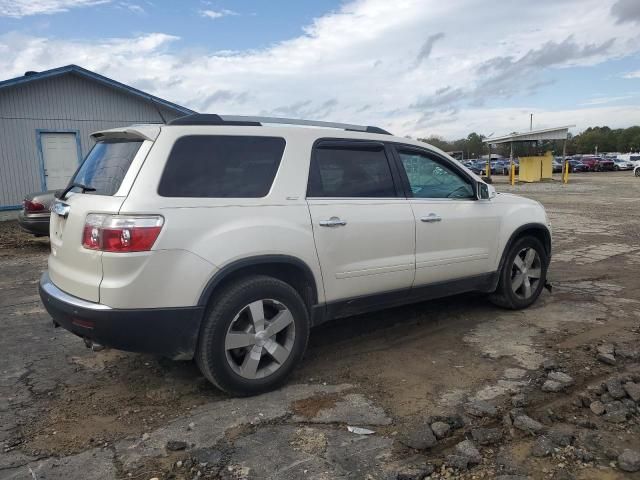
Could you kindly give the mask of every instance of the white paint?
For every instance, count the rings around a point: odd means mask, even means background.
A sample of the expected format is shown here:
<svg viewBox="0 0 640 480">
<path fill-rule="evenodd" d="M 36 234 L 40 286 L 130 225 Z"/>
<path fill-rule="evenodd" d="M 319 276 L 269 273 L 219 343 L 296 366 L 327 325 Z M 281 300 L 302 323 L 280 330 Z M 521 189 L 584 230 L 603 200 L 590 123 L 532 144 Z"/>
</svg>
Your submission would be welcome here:
<svg viewBox="0 0 640 480">
<path fill-rule="evenodd" d="M 59 189 L 65 188 L 78 166 L 78 153 L 75 133 L 42 133 L 40 138 L 44 163 L 45 171 L 46 186 L 48 190 Z"/>
</svg>

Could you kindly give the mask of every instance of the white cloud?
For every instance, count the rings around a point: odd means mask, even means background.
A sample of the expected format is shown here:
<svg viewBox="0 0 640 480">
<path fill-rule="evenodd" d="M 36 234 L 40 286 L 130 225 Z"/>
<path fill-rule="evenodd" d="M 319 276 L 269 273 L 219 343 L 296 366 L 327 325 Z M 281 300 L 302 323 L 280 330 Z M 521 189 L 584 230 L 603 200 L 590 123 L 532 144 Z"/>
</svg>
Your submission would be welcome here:
<svg viewBox="0 0 640 480">
<path fill-rule="evenodd" d="M 610 12 L 613 0 L 548 0 L 507 2 L 498 9 L 488 9 L 484 0 L 353 0 L 336 11 L 315 19 L 299 36 L 259 50 L 213 51 L 183 47 L 179 38 L 160 33 L 96 41 L 52 39 L 11 33 L 0 36 L 0 69 L 7 77 L 20 75 L 27 70 L 41 70 L 73 62 L 199 111 L 235 114 L 266 114 L 379 125 L 401 135 L 423 136 L 433 134 L 448 136 L 466 135 L 470 130 L 511 132 L 515 121 L 528 125 L 528 113 L 534 111 L 539 122 L 549 125 L 556 123 L 586 125 L 585 120 L 603 115 L 592 123 L 618 125 L 622 119 L 637 123 L 638 109 L 619 110 L 607 108 L 578 108 L 561 111 L 533 109 L 514 100 L 544 89 L 553 89 L 552 80 L 568 67 L 592 65 L 640 52 L 640 34 L 632 29 L 621 29 Z M 604 89 L 599 96 L 617 95 Z M 512 108 L 488 108 L 498 103 Z"/>
<path fill-rule="evenodd" d="M 43 14 L 53 14 L 67 11 L 73 8 L 92 6 L 105 3 L 109 3 L 112 0 L 0 0 L 0 17 L 6 17 L 19 18 L 32 15 Z"/>
<path fill-rule="evenodd" d="M 632 72 L 630 72 L 623 75 L 623 78 L 630 79 L 635 79 L 640 78 L 640 70 Z"/>
<path fill-rule="evenodd" d="M 588 100 L 580 104 L 582 106 L 586 106 L 603 105 L 613 103 L 631 99 L 637 97 L 637 95 L 632 94 L 628 95 L 610 96 L 595 97 Z"/>
<path fill-rule="evenodd" d="M 234 16 L 239 14 L 234 11 L 226 9 L 216 10 L 206 9 L 199 12 L 201 16 L 206 18 L 215 19 L 227 16 Z"/>
</svg>

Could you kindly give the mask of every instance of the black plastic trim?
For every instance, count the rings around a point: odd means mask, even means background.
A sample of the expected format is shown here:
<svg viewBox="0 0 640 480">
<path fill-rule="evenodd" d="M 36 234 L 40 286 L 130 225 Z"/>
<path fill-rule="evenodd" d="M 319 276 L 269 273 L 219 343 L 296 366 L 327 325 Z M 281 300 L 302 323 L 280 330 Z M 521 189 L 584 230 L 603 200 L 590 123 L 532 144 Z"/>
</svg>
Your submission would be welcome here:
<svg viewBox="0 0 640 480">
<path fill-rule="evenodd" d="M 46 292 L 39 283 L 39 293 L 44 306 L 56 324 L 81 337 L 105 346 L 127 351 L 156 354 L 174 359 L 187 360 L 193 358 L 204 308 L 200 307 L 121 309 L 94 310 L 67 303 Z"/>
<path fill-rule="evenodd" d="M 311 269 L 304 261 L 292 256 L 277 254 L 262 255 L 249 257 L 231 263 L 217 271 L 209 281 L 200 296 L 198 305 L 204 308 L 208 303 L 212 293 L 217 286 L 230 274 L 243 268 L 255 265 L 268 264 L 288 264 L 301 268 L 307 281 L 312 286 L 312 304 L 316 304 L 318 298 L 316 281 Z"/>
<path fill-rule="evenodd" d="M 168 122 L 167 125 L 203 125 L 248 126 L 261 126 L 261 122 L 241 121 L 226 121 L 216 114 L 201 114 L 196 113 L 179 117 Z"/>
<path fill-rule="evenodd" d="M 50 222 L 50 215 L 43 216 L 37 217 L 30 217 L 22 212 L 20 212 L 18 219 L 18 223 L 21 229 L 31 234 L 38 236 L 49 236 Z"/>
<path fill-rule="evenodd" d="M 499 276 L 497 272 L 490 273 L 449 281 L 435 283 L 423 286 L 385 292 L 370 295 L 360 296 L 321 305 L 315 305 L 312 312 L 313 326 L 317 325 L 329 320 L 370 312 L 393 307 L 455 295 L 472 291 L 489 292 L 493 291 L 493 286 Z"/>
</svg>

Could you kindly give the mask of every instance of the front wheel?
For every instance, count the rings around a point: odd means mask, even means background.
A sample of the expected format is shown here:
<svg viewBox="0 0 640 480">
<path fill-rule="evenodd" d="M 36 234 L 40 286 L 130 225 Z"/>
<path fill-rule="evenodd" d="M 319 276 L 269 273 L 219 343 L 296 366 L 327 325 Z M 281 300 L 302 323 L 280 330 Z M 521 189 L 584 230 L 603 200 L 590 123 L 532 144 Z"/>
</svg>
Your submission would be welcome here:
<svg viewBox="0 0 640 480">
<path fill-rule="evenodd" d="M 636 177 L 640 177 L 640 167 L 638 168 L 636 168 L 634 172 L 634 173 Z"/>
<path fill-rule="evenodd" d="M 243 396 L 259 394 L 276 388 L 285 382 L 291 372 L 301 360 L 306 349 L 309 333 L 309 315 L 306 305 L 297 291 L 289 284 L 272 277 L 257 275 L 241 279 L 228 286 L 213 299 L 212 305 L 203 321 L 199 339 L 196 360 L 201 371 L 209 381 L 227 393 Z"/>
<path fill-rule="evenodd" d="M 522 309 L 528 307 L 536 301 L 545 285 L 548 266 L 548 256 L 542 244 L 537 238 L 530 236 L 524 236 L 515 241 L 507 253 L 505 261 L 499 274 L 500 276 L 496 291 L 490 295 L 490 300 L 497 306 L 510 309 Z"/>
</svg>

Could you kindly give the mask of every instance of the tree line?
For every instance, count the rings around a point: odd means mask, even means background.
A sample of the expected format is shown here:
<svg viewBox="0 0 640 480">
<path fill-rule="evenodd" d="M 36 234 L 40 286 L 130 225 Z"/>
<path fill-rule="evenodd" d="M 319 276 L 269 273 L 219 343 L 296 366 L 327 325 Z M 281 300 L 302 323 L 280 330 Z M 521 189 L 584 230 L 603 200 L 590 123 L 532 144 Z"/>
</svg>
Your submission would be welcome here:
<svg viewBox="0 0 640 480">
<path fill-rule="evenodd" d="M 566 144 L 566 155 L 587 154 L 613 152 L 627 153 L 640 151 L 640 126 L 634 126 L 624 129 L 612 129 L 607 126 L 601 127 L 597 126 L 588 128 L 576 136 L 569 134 Z M 475 132 L 471 132 L 467 137 L 452 141 L 446 140 L 438 136 L 433 136 L 417 139 L 435 146 L 447 152 L 463 152 L 464 158 L 477 158 L 488 153 L 487 146 L 484 142 L 486 137 Z M 551 151 L 558 155 L 562 154 L 564 141 L 554 141 L 528 142 L 514 143 L 514 156 L 521 156 L 542 154 L 547 151 Z M 498 145 L 492 149 L 492 153 L 498 153 L 508 157 L 510 153 L 510 143 Z"/>
</svg>

